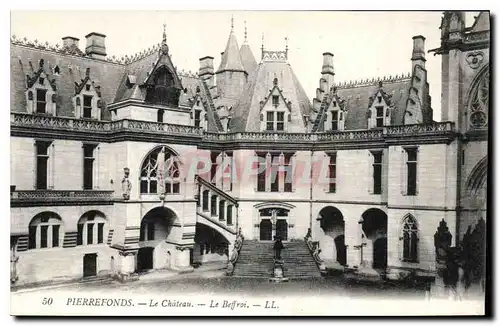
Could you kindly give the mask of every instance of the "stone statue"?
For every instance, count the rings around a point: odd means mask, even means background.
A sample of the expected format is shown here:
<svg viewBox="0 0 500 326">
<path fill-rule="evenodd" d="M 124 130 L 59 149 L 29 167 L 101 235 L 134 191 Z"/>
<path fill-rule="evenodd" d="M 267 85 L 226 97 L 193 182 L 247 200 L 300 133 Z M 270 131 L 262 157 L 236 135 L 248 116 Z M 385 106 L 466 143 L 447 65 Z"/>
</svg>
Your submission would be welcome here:
<svg viewBox="0 0 500 326">
<path fill-rule="evenodd" d="M 129 200 L 130 198 L 130 194 L 132 186 L 132 185 L 129 179 L 129 175 L 130 171 L 129 168 L 124 168 L 124 176 L 121 182 L 122 188 L 122 195 L 125 200 Z"/>
</svg>

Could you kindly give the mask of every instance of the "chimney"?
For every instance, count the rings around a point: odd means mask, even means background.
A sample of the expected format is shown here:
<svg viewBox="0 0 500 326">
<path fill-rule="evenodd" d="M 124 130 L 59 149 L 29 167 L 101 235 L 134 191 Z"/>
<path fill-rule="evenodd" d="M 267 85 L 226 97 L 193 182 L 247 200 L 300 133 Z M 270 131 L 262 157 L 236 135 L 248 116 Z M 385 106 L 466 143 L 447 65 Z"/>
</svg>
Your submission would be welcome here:
<svg viewBox="0 0 500 326">
<path fill-rule="evenodd" d="M 105 35 L 93 32 L 87 35 L 86 36 L 87 43 L 86 46 L 85 53 L 92 58 L 103 60 L 106 58 Z"/>
<path fill-rule="evenodd" d="M 74 47 L 78 48 L 79 44 L 79 39 L 75 37 L 69 36 L 67 36 L 62 38 L 63 42 L 63 47 L 65 48 L 69 48 Z"/>
<path fill-rule="evenodd" d="M 210 87 L 214 86 L 214 67 L 213 63 L 214 59 L 215 58 L 208 56 L 199 59 L 200 63 L 199 74 L 200 78 L 206 80 L 208 86 Z"/>
<path fill-rule="evenodd" d="M 329 88 L 333 86 L 335 72 L 334 74 L 333 59 L 333 54 L 328 52 L 324 52 L 326 53 L 323 53 L 323 64 L 321 73 L 322 77 L 326 82 L 327 83 L 326 87 L 327 91 Z"/>
<path fill-rule="evenodd" d="M 328 85 L 328 81 L 326 79 L 322 78 L 320 80 L 320 84 L 319 86 L 321 87 L 319 87 L 324 94 L 326 94 L 327 93 L 329 89 Z"/>
<path fill-rule="evenodd" d="M 413 72 L 415 66 L 418 65 L 425 69 L 425 61 L 426 63 L 425 54 L 425 37 L 419 35 L 413 37 L 413 48 L 411 60 L 412 62 L 412 70 Z"/>
</svg>

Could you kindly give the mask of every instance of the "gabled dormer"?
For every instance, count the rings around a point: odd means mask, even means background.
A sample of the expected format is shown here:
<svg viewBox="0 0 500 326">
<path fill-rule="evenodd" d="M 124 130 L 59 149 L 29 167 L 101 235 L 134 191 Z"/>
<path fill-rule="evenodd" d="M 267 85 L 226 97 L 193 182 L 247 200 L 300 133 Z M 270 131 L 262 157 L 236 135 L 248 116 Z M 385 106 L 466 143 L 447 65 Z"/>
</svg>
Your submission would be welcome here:
<svg viewBox="0 0 500 326">
<path fill-rule="evenodd" d="M 40 59 L 39 64 L 39 68 L 30 75 L 26 75 L 26 89 L 25 93 L 27 106 L 27 112 L 30 114 L 39 114 L 56 115 L 56 88 L 55 79 L 49 80 L 50 76 L 44 71 L 44 59 Z"/>
<path fill-rule="evenodd" d="M 345 130 L 345 120 L 346 118 L 345 101 L 338 96 L 336 91 L 336 87 L 332 87 L 332 97 L 327 110 L 325 113 L 326 115 L 325 117 L 323 131 L 340 131 Z"/>
<path fill-rule="evenodd" d="M 286 132 L 288 124 L 291 120 L 291 102 L 286 99 L 278 85 L 278 79 L 274 77 L 273 83 L 273 87 L 270 91 L 267 97 L 260 101 L 260 131 L 277 132 Z"/>
<path fill-rule="evenodd" d="M 382 82 L 379 82 L 379 88 L 374 95 L 369 98 L 368 113 L 368 128 L 380 128 L 384 126 L 390 125 L 391 117 L 391 101 L 392 95 L 388 94 L 383 90 L 383 86 Z"/>
<path fill-rule="evenodd" d="M 196 127 L 202 127 L 206 132 L 208 125 L 207 112 L 205 108 L 200 94 L 199 93 L 195 95 L 195 97 L 190 101 L 192 104 L 190 114 L 191 124 Z"/>
<path fill-rule="evenodd" d="M 86 68 L 85 78 L 80 81 L 82 82 L 75 82 L 75 94 L 72 100 L 75 110 L 75 118 L 95 119 L 100 120 L 101 118 L 101 110 L 104 106 L 101 96 L 100 86 L 97 86 L 94 82 L 90 77 L 90 68 Z"/>
<path fill-rule="evenodd" d="M 145 80 L 143 82 L 141 86 L 146 89 L 145 103 L 149 104 L 173 107 L 178 107 L 180 94 L 182 89 L 181 83 L 174 66 L 170 57 L 169 50 L 166 39 L 166 32 L 164 29 L 162 43 L 158 54 L 158 58 L 152 69 Z"/>
</svg>

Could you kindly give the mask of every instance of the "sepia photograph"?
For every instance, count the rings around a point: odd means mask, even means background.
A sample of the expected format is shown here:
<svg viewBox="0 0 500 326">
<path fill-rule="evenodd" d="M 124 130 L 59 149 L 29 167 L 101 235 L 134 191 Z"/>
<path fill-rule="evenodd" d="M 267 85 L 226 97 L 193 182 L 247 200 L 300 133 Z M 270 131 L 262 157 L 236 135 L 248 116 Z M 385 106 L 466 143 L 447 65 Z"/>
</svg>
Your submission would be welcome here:
<svg viewBox="0 0 500 326">
<path fill-rule="evenodd" d="M 485 316 L 491 285 L 488 200 L 490 77 L 490 11 L 339 11 L 78 10 L 10 11 L 10 315 L 20 316 Z"/>
</svg>

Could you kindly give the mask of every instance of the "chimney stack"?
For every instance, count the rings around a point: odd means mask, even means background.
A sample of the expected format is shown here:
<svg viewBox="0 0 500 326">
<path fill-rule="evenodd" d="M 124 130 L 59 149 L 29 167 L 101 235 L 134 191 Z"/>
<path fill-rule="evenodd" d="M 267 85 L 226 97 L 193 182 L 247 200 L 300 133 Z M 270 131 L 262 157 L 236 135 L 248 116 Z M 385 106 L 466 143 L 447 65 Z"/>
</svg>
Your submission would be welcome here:
<svg viewBox="0 0 500 326">
<path fill-rule="evenodd" d="M 87 43 L 86 46 L 85 53 L 91 57 L 96 59 L 105 60 L 106 56 L 106 52 L 105 41 L 106 35 L 94 32 L 93 32 L 87 35 L 86 36 Z"/>
<path fill-rule="evenodd" d="M 326 88 L 327 90 L 334 85 L 334 78 L 335 72 L 334 74 L 333 59 L 333 54 L 328 52 L 324 52 L 326 53 L 323 53 L 323 62 L 321 74 L 323 79 L 326 81 Z"/>
<path fill-rule="evenodd" d="M 214 63 L 214 58 L 210 56 L 209 56 L 204 57 L 199 59 L 200 63 L 199 74 L 200 78 L 201 78 L 206 81 L 208 86 L 210 87 L 214 86 L 214 68 L 213 61 Z"/>
<path fill-rule="evenodd" d="M 75 37 L 69 36 L 67 36 L 62 38 L 63 42 L 63 47 L 65 48 L 69 48 L 74 47 L 78 48 L 79 44 L 79 39 Z"/>
<path fill-rule="evenodd" d="M 419 35 L 413 37 L 413 48 L 411 60 L 412 60 L 412 70 L 413 72 L 415 66 L 418 65 L 425 69 L 425 61 L 426 63 L 425 54 L 425 37 Z"/>
</svg>

